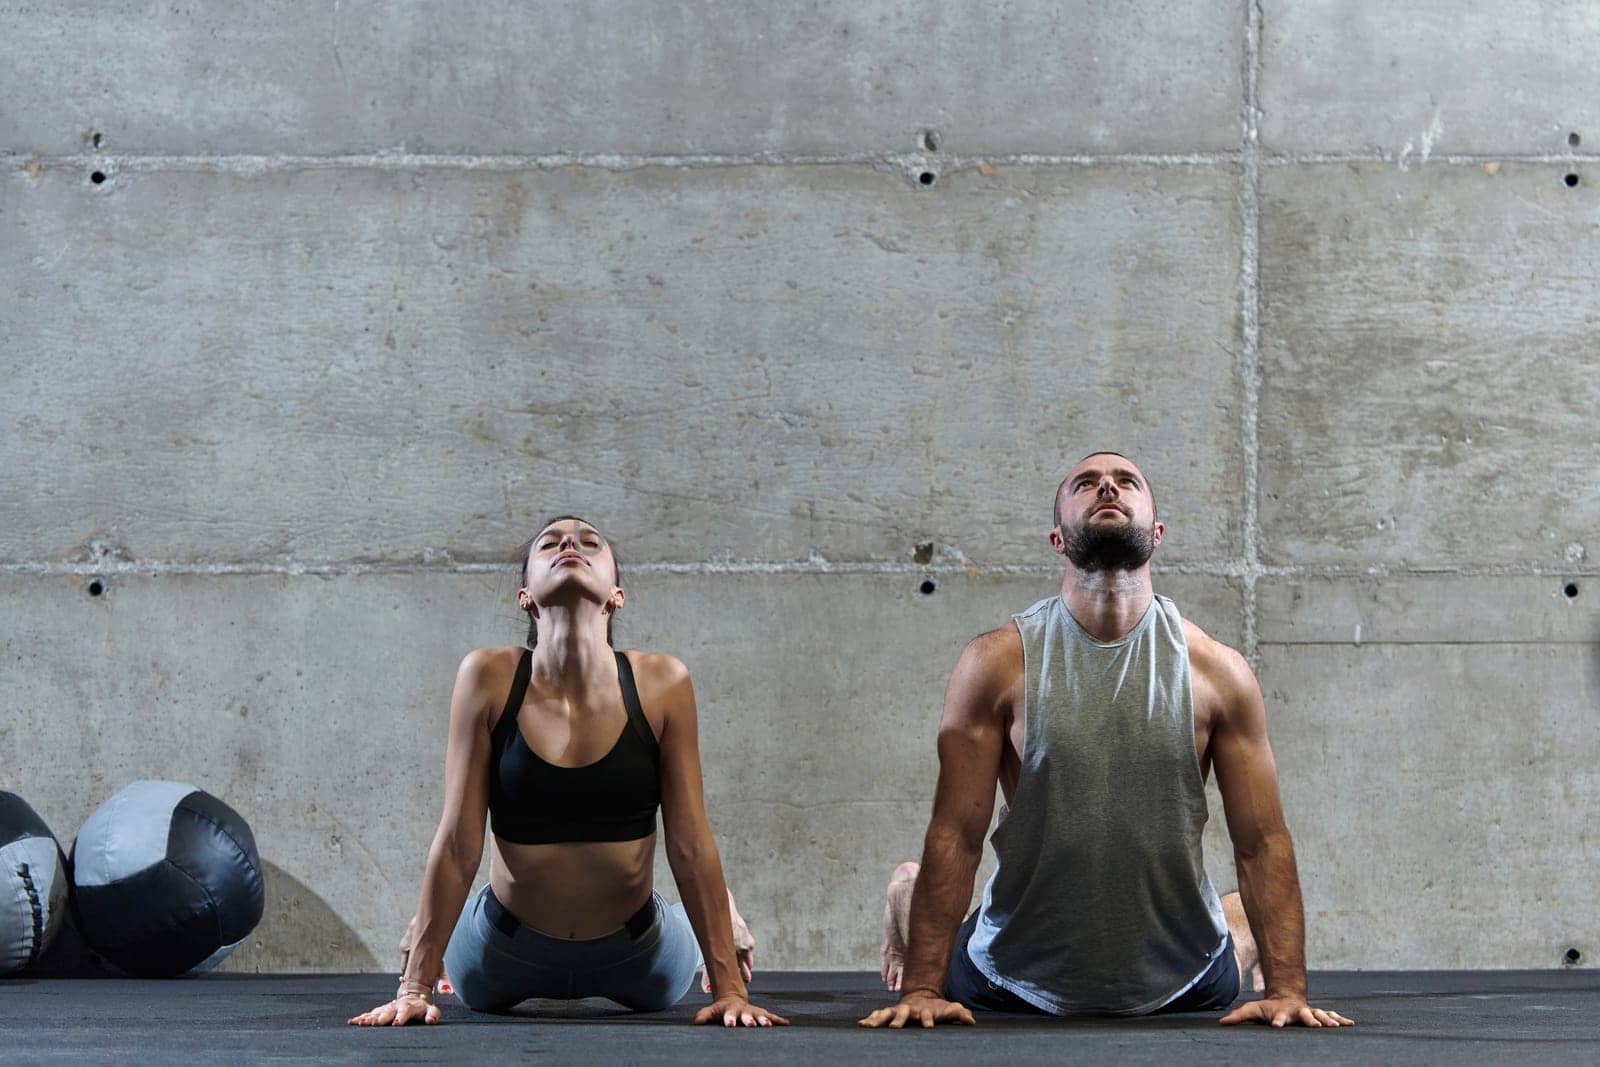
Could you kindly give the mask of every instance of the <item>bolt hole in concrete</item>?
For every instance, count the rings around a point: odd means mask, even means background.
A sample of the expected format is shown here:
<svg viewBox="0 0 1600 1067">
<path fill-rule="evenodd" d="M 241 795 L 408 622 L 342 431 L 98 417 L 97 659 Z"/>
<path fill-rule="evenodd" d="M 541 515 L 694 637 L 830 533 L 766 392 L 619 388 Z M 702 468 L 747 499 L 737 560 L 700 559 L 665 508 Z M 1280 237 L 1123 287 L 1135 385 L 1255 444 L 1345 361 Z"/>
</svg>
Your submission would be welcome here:
<svg viewBox="0 0 1600 1067">
<path fill-rule="evenodd" d="M 1575 599 L 1579 594 L 1579 587 L 1577 583 L 1573 582 L 1568 582 L 1563 589 L 1563 595 L 1568 599 Z"/>
<path fill-rule="evenodd" d="M 1563 181 L 1568 188 L 1576 188 L 1580 183 L 1580 176 L 1576 173 L 1569 173 L 1564 176 Z"/>
<path fill-rule="evenodd" d="M 1581 143 L 1581 137 L 1579 133 L 1574 131 L 1574 132 L 1569 133 L 1567 140 L 1570 147 L 1578 147 Z"/>
<path fill-rule="evenodd" d="M 98 132 L 94 132 L 91 139 L 93 147 L 98 148 L 102 146 L 103 138 L 102 134 Z"/>
<path fill-rule="evenodd" d="M 933 557 L 934 545 L 932 542 L 925 542 L 915 546 L 913 553 L 914 562 L 920 565 L 925 565 L 931 562 Z"/>
<path fill-rule="evenodd" d="M 936 130 L 929 129 L 923 131 L 921 138 L 922 146 L 926 151 L 933 152 L 938 151 L 940 146 L 940 138 Z"/>
<path fill-rule="evenodd" d="M 925 187 L 932 186 L 936 180 L 936 175 L 930 171 L 925 171 L 920 174 L 918 179 L 921 185 Z"/>
<path fill-rule="evenodd" d="M 91 182 L 96 185 L 104 184 L 107 175 L 102 171 L 97 170 L 91 173 L 90 178 Z"/>
<path fill-rule="evenodd" d="M 93 579 L 87 585 L 86 590 L 89 596 L 94 597 L 98 597 L 102 595 L 105 590 L 103 582 L 98 579 Z"/>
<path fill-rule="evenodd" d="M 925 596 L 931 595 L 935 592 L 937 587 L 936 583 L 933 579 L 929 578 L 923 580 L 919 586 L 919 592 Z"/>
<path fill-rule="evenodd" d="M 1581 961 L 1582 955 L 1580 951 L 1576 948 L 1569 948 L 1564 955 L 1565 961 L 1569 964 L 1576 964 Z"/>
</svg>

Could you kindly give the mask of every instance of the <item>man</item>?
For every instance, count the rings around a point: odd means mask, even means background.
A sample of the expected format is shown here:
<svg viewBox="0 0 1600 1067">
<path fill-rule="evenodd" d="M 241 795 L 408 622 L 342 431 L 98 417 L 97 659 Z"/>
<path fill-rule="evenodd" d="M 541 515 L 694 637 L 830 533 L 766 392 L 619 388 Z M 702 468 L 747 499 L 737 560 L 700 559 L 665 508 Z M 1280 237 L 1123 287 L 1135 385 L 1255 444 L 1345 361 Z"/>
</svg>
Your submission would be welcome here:
<svg viewBox="0 0 1600 1067">
<path fill-rule="evenodd" d="M 862 1019 L 865 1026 L 975 1022 L 971 1008 L 1049 1013 L 1134 1015 L 1226 1009 L 1258 961 L 1265 993 L 1220 1020 L 1337 1028 L 1351 1020 L 1307 1003 L 1302 906 L 1292 842 L 1284 824 L 1261 692 L 1244 658 L 1180 617 L 1172 600 L 1153 594 L 1149 563 L 1164 534 L 1148 482 L 1132 461 L 1107 451 L 1082 459 L 1058 488 L 1050 544 L 1067 561 L 1061 591 L 968 644 L 949 682 L 938 742 L 941 770 L 921 865 L 901 865 L 891 882 L 884 972 L 893 989 L 903 959 L 900 1002 Z M 1224 907 L 1204 872 L 1200 837 L 1207 815 L 1203 779 L 1215 767 L 1235 852 L 1240 894 Z M 978 910 L 962 923 L 991 815 L 997 779 L 1007 802 L 992 839 L 999 862 Z"/>
</svg>

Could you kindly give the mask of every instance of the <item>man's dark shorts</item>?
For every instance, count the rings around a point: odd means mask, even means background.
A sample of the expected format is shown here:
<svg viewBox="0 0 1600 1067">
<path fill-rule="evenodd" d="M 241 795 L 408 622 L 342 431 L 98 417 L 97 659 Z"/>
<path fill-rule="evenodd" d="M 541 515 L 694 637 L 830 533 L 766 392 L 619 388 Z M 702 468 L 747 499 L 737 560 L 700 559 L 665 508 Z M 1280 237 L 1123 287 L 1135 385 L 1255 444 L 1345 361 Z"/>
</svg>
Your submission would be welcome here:
<svg viewBox="0 0 1600 1067">
<path fill-rule="evenodd" d="M 974 911 L 961 926 L 956 937 L 944 991 L 945 999 L 958 1002 L 972 1009 L 1037 1014 L 1049 1014 L 1010 991 L 990 981 L 972 962 L 967 947 L 976 926 L 978 912 Z M 1152 1015 L 1186 1012 L 1214 1012 L 1228 1008 L 1239 996 L 1240 977 L 1230 934 L 1224 950 L 1193 986 L 1171 1002 L 1148 1013 Z"/>
</svg>

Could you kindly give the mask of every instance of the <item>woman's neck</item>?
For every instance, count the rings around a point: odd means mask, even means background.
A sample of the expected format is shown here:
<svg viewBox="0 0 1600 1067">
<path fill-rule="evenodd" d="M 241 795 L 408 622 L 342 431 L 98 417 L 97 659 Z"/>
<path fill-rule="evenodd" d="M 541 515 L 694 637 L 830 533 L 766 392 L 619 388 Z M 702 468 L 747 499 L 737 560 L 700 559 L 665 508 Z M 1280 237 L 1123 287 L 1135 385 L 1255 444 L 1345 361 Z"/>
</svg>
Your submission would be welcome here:
<svg viewBox="0 0 1600 1067">
<path fill-rule="evenodd" d="M 534 680 L 541 687 L 572 693 L 613 686 L 615 682 L 615 667 L 611 649 L 606 640 L 607 616 L 592 604 L 582 604 L 579 610 L 551 605 L 541 610 L 538 619 L 537 643 L 533 650 L 531 666 Z"/>
</svg>

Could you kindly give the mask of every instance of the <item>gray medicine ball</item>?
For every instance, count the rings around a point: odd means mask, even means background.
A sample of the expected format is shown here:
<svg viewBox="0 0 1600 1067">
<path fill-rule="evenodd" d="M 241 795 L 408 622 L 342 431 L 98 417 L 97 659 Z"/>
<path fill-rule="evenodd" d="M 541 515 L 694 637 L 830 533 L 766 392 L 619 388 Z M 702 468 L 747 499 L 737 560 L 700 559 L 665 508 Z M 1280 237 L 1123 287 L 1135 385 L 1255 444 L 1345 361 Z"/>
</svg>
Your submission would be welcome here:
<svg viewBox="0 0 1600 1067">
<path fill-rule="evenodd" d="M 256 926 L 265 910 L 262 866 L 249 824 L 227 804 L 189 784 L 145 779 L 128 785 L 91 813 L 74 843 L 72 857 L 75 909 L 84 940 L 109 961 L 130 974 L 142 977 L 167 977 L 204 972 L 221 962 Z"/>
<path fill-rule="evenodd" d="M 54 938 L 61 925 L 67 906 L 68 881 L 59 844 L 44 822 L 22 798 L 10 792 L 0 791 L 0 975 L 12 974 L 36 962 Z"/>
</svg>

